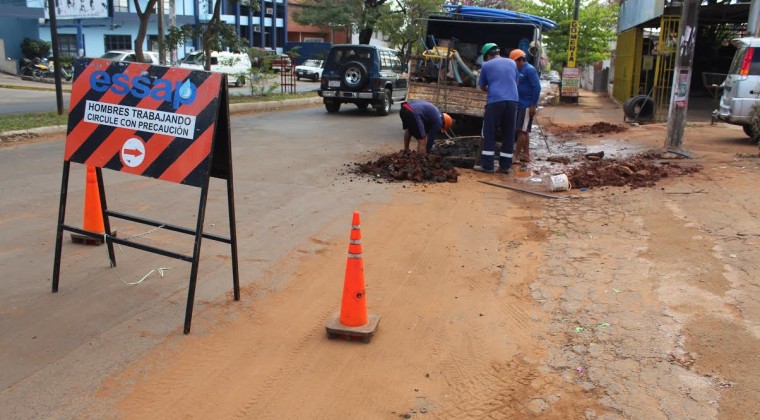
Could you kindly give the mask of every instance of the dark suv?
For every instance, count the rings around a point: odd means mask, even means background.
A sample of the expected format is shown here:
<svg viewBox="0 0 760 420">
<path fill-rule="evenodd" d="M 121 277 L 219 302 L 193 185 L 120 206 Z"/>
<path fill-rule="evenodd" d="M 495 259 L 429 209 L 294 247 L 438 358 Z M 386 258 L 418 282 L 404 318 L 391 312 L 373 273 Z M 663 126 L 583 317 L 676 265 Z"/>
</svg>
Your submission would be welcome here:
<svg viewBox="0 0 760 420">
<path fill-rule="evenodd" d="M 406 96 L 408 87 L 408 80 L 402 76 L 402 65 L 395 50 L 369 45 L 336 45 L 331 48 L 324 66 L 319 94 L 323 99 L 327 111 L 331 113 L 338 112 L 342 103 L 355 103 L 359 109 L 367 109 L 371 104 L 379 115 L 388 115 L 394 102 L 404 100 Z"/>
</svg>

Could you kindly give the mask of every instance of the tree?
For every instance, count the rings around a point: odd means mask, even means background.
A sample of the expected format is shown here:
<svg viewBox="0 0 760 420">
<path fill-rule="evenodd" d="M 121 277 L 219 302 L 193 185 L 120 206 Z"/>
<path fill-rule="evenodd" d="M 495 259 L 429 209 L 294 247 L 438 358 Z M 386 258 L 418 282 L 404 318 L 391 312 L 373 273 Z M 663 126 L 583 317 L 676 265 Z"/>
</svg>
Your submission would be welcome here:
<svg viewBox="0 0 760 420">
<path fill-rule="evenodd" d="M 146 62 L 143 52 L 143 47 L 151 15 L 154 11 L 157 0 L 148 0 L 144 12 L 141 7 L 139 0 L 132 0 L 139 19 L 139 26 L 137 35 L 134 42 L 134 48 L 137 61 L 142 62 Z"/>
<path fill-rule="evenodd" d="M 389 41 L 392 46 L 400 51 L 402 57 L 402 61 L 406 62 L 415 51 L 415 44 L 420 50 L 423 46 L 419 41 L 422 28 L 423 18 L 432 12 L 442 10 L 442 0 L 396 0 L 394 5 L 385 5 L 389 9 L 384 12 L 377 22 L 377 28 L 389 37 Z"/>
<path fill-rule="evenodd" d="M 379 19 L 387 9 L 383 7 L 389 0 L 306 0 L 301 5 L 303 9 L 293 14 L 293 19 L 300 24 L 311 25 L 333 29 L 337 27 L 349 27 L 359 33 L 359 44 L 368 44 Z"/>
<path fill-rule="evenodd" d="M 603 0 L 581 0 L 579 14 L 579 30 L 577 54 L 576 60 L 578 65 L 587 65 L 596 63 L 609 57 L 609 43 L 615 39 L 618 5 L 612 2 L 608 3 Z M 546 50 L 552 69 L 560 70 L 567 59 L 567 53 L 570 24 L 573 18 L 575 0 L 544 0 L 540 3 L 535 3 L 530 0 L 519 0 L 519 11 L 532 14 L 553 20 L 559 25 L 555 30 L 544 32 L 544 42 Z"/>
</svg>

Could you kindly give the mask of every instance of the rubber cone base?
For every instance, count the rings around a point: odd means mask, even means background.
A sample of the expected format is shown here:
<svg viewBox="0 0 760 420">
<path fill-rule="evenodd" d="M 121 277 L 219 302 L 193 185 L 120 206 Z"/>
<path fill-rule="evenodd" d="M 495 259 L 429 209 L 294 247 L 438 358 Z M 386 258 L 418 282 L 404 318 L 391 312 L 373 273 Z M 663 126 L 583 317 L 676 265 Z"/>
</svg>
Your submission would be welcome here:
<svg viewBox="0 0 760 420">
<path fill-rule="evenodd" d="M 88 236 L 72 233 L 71 238 L 72 243 L 82 244 L 87 245 L 93 245 L 98 246 L 103 244 L 104 240 L 103 236 L 95 237 Z M 117 237 L 116 231 L 115 231 L 109 236 Z"/>
<path fill-rule="evenodd" d="M 328 321 L 326 325 L 327 336 L 329 339 L 333 339 L 343 336 L 346 340 L 350 340 L 355 337 L 367 344 L 376 331 L 381 317 L 377 314 L 371 313 L 367 313 L 367 324 L 357 327 L 351 327 L 341 324 L 339 320 L 340 316 L 339 312 L 333 315 Z"/>
</svg>

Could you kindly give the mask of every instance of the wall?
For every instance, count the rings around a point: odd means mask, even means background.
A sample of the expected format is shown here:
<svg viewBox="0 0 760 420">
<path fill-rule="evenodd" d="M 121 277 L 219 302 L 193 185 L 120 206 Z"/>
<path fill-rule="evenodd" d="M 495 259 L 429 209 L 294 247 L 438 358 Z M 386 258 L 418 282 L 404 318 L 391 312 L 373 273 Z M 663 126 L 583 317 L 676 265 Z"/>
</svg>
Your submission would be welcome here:
<svg viewBox="0 0 760 420">
<path fill-rule="evenodd" d="M 0 72 L 3 72 L 13 74 L 17 74 L 19 69 L 18 64 L 19 61 L 14 59 L 8 59 L 5 50 L 4 40 L 0 38 Z M 1 57 L 6 57 L 6 59 L 2 59 Z"/>
<path fill-rule="evenodd" d="M 8 58 L 20 60 L 22 55 L 20 46 L 24 38 L 38 39 L 39 33 L 36 19 L 29 19 L 6 17 L 0 17 L 0 39 L 4 40 L 5 48 L 5 55 L 0 58 L 4 61 Z"/>
</svg>

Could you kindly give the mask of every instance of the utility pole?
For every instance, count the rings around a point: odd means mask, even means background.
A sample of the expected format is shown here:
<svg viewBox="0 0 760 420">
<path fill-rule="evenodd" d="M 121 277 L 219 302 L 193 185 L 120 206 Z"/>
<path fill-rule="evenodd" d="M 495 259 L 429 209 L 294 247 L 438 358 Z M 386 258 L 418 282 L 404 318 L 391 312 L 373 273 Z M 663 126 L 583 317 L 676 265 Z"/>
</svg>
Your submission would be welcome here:
<svg viewBox="0 0 760 420">
<path fill-rule="evenodd" d="M 688 100 L 694 55 L 699 7 L 701 0 L 684 0 L 682 4 L 678 56 L 674 70 L 671 98 L 668 116 L 668 128 L 665 148 L 679 150 L 683 148 L 683 134 L 686 120 Z"/>
<path fill-rule="evenodd" d="M 158 30 L 158 39 L 159 57 L 159 61 L 160 65 L 166 65 L 166 52 L 164 46 L 165 42 L 164 19 L 164 13 L 163 0 L 158 0 L 158 14 L 157 18 Z"/>
<path fill-rule="evenodd" d="M 55 4 L 55 0 L 48 0 L 49 19 L 51 35 L 54 63 L 54 76 L 56 92 L 57 111 L 58 115 L 62 115 L 64 106 L 63 102 L 63 98 L 61 74 L 61 70 L 59 46 L 57 28 L 57 24 Z"/>
<path fill-rule="evenodd" d="M 176 13 L 175 0 L 169 0 L 169 28 L 176 28 Z M 177 48 L 172 48 L 170 56 L 170 64 L 175 65 L 178 59 L 177 54 Z"/>
</svg>

